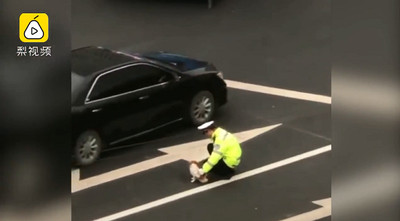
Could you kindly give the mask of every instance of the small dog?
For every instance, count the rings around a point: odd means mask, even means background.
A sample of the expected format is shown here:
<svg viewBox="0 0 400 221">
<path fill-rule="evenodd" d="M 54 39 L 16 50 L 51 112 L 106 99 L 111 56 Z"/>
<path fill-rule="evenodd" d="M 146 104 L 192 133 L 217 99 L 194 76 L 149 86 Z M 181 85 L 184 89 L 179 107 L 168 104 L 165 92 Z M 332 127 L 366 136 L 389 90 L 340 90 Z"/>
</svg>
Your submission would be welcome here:
<svg viewBox="0 0 400 221">
<path fill-rule="evenodd" d="M 192 183 L 198 180 L 202 183 L 204 183 L 208 182 L 206 175 L 200 175 L 199 168 L 200 170 L 200 166 L 199 163 L 196 161 L 190 161 L 189 164 L 189 169 L 190 173 L 192 176 L 191 181 Z"/>
</svg>

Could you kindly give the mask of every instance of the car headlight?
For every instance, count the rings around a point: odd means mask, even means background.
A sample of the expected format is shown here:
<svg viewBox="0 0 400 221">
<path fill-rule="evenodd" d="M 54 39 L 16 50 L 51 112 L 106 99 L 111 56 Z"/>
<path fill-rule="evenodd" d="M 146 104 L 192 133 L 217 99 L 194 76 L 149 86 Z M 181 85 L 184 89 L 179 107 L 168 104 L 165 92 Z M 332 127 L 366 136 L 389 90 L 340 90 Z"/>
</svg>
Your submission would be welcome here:
<svg viewBox="0 0 400 221">
<path fill-rule="evenodd" d="M 217 73 L 217 76 L 221 78 L 223 80 L 224 79 L 223 76 L 223 72 L 221 71 Z"/>
</svg>

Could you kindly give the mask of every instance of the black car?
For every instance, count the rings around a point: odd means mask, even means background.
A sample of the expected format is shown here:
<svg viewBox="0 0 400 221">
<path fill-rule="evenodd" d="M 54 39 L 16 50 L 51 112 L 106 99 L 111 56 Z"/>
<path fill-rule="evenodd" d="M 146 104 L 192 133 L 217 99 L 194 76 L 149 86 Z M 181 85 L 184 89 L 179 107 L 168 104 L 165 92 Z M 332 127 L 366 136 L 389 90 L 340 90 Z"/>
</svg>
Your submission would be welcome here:
<svg viewBox="0 0 400 221">
<path fill-rule="evenodd" d="M 111 50 L 100 47 L 86 47 L 72 51 L 72 58 L 71 76 L 72 82 L 71 92 L 72 104 L 72 119 L 73 149 L 75 163 L 79 165 L 87 165 L 93 163 L 99 156 L 101 151 L 107 148 L 115 147 L 126 141 L 183 120 L 195 125 L 199 125 L 211 119 L 216 109 L 227 102 L 227 88 L 222 76 L 222 72 L 218 71 L 212 64 L 179 55 L 163 52 L 154 52 L 138 54 L 126 53 Z"/>
</svg>

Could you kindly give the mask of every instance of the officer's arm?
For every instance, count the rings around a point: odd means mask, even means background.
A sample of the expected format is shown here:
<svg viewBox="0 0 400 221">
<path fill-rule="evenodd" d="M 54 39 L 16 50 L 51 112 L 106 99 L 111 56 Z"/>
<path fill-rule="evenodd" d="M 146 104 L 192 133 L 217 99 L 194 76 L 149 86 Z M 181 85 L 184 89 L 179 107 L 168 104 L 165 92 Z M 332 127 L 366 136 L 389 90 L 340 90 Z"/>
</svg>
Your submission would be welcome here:
<svg viewBox="0 0 400 221">
<path fill-rule="evenodd" d="M 204 173 L 208 173 L 218 162 L 223 156 L 222 152 L 219 151 L 221 150 L 214 150 L 208 159 L 203 165 L 202 170 L 203 168 Z"/>
</svg>

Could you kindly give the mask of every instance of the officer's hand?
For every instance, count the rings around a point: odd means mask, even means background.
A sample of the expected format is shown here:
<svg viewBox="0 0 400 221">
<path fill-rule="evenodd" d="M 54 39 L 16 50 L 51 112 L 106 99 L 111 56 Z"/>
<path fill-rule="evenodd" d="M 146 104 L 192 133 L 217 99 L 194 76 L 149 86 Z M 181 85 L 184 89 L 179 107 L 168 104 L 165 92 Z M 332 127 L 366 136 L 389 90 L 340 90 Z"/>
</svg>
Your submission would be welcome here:
<svg viewBox="0 0 400 221">
<path fill-rule="evenodd" d="M 206 174 L 205 174 L 201 176 L 197 179 L 202 183 L 207 183 L 208 182 L 208 178 L 207 178 Z"/>
</svg>

